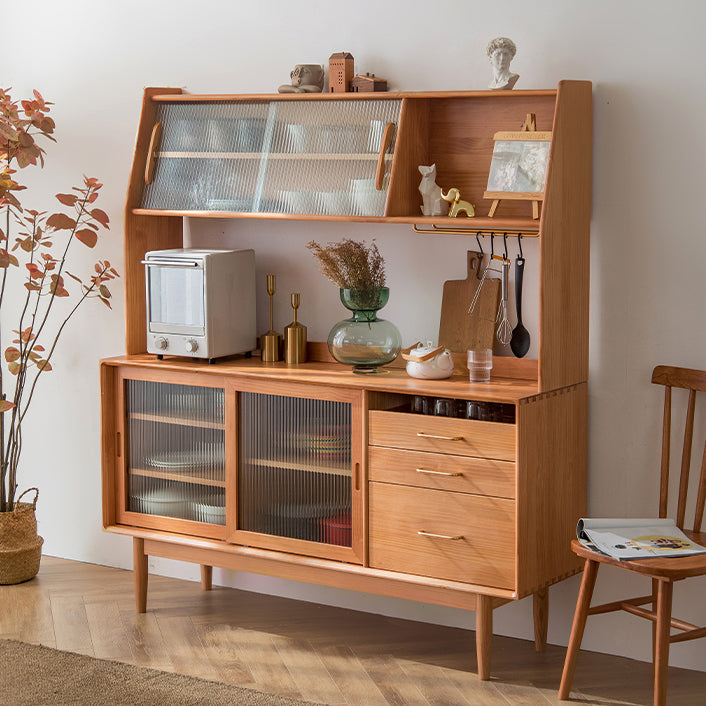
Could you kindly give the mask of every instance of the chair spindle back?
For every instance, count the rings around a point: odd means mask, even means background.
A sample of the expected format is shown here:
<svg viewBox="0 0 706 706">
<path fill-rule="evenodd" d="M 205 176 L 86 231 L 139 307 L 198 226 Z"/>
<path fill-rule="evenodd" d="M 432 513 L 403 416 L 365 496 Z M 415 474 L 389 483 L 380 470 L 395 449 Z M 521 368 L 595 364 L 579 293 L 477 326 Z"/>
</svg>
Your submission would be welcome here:
<svg viewBox="0 0 706 706">
<path fill-rule="evenodd" d="M 652 382 L 665 387 L 661 466 L 659 517 L 667 517 L 670 468 L 672 402 L 672 388 L 679 388 L 689 390 L 686 412 L 677 504 L 676 525 L 684 530 L 691 461 L 694 425 L 696 392 L 706 392 L 706 371 L 667 366 L 657 366 L 653 371 Z M 703 453 L 694 518 L 693 531 L 700 532 L 706 501 L 706 443 Z"/>
</svg>

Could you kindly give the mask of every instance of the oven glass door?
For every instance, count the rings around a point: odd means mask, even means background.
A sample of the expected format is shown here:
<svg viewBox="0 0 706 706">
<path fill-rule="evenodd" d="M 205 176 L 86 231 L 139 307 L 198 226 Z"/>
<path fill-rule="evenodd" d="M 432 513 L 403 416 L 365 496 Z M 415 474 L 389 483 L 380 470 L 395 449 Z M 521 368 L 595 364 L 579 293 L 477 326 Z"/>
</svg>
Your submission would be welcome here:
<svg viewBox="0 0 706 706">
<path fill-rule="evenodd" d="M 163 260 L 146 262 L 148 285 L 149 331 L 157 333 L 205 335 L 205 283 L 203 263 L 198 261 L 175 260 L 171 261 Z"/>
</svg>

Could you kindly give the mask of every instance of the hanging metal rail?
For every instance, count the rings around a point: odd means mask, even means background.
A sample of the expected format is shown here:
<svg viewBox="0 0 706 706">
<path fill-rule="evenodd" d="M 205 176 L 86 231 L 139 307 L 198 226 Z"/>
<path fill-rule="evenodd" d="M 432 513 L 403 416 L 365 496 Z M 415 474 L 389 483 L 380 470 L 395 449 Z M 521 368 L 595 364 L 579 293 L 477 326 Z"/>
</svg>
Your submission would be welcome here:
<svg viewBox="0 0 706 706">
<path fill-rule="evenodd" d="M 490 236 L 498 236 L 503 235 L 511 237 L 539 237 L 539 226 L 537 229 L 519 228 L 479 228 L 475 227 L 461 228 L 443 226 L 439 226 L 432 224 L 430 228 L 421 227 L 417 224 L 413 224 L 413 228 L 415 232 L 425 234 L 450 234 L 467 235 Z"/>
</svg>

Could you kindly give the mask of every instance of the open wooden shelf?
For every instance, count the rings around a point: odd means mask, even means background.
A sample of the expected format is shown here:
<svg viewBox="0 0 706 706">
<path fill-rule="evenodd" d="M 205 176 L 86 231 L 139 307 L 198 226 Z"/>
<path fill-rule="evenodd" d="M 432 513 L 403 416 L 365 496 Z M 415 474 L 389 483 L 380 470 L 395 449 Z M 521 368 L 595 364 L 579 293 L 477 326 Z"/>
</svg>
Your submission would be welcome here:
<svg viewBox="0 0 706 706">
<path fill-rule="evenodd" d="M 155 469 L 141 468 L 130 468 L 130 473 L 135 476 L 164 480 L 175 481 L 183 483 L 203 485 L 221 488 L 225 488 L 226 485 L 225 480 L 217 480 L 212 478 L 214 472 L 211 468 L 207 472 L 196 470 L 192 470 L 176 472 Z"/>
<path fill-rule="evenodd" d="M 130 412 L 129 418 L 135 420 L 195 427 L 219 430 L 224 430 L 226 426 L 224 422 L 195 419 L 188 417 L 175 416 L 170 414 L 149 413 L 137 412 Z"/>
</svg>

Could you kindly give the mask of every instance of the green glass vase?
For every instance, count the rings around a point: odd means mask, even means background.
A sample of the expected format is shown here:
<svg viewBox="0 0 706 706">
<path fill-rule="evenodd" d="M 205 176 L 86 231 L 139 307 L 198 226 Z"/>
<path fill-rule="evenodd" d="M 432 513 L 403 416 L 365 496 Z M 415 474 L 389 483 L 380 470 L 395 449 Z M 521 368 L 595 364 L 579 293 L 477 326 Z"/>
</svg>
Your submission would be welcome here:
<svg viewBox="0 0 706 706">
<path fill-rule="evenodd" d="M 352 317 L 339 322 L 331 329 L 327 341 L 329 350 L 333 358 L 340 363 L 353 366 L 353 372 L 359 374 L 371 374 L 378 373 L 380 367 L 393 361 L 399 354 L 401 347 L 401 336 L 395 325 L 388 321 L 377 318 L 377 311 L 385 306 L 389 298 L 389 289 L 385 287 L 366 290 L 354 289 L 340 289 L 340 298 L 343 305 L 354 313 Z"/>
</svg>

